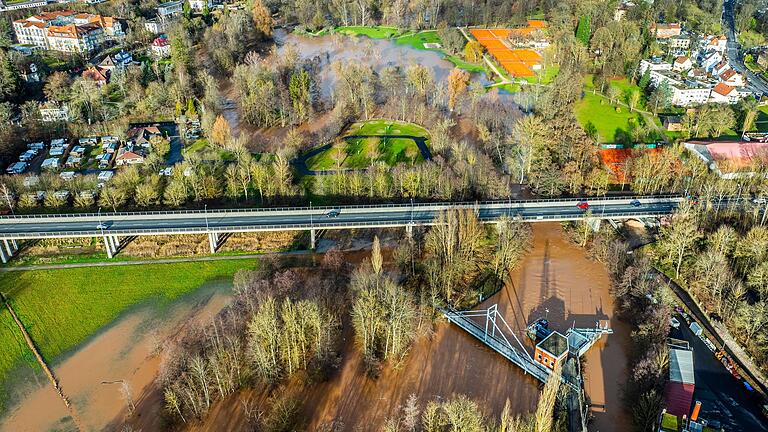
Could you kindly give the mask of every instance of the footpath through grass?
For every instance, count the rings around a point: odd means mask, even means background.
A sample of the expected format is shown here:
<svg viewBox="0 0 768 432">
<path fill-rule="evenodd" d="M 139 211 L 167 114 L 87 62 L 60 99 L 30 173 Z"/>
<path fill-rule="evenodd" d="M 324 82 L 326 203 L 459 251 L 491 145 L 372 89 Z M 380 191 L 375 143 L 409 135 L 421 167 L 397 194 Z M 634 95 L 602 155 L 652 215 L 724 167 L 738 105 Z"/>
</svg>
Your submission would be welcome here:
<svg viewBox="0 0 768 432">
<path fill-rule="evenodd" d="M 231 278 L 238 269 L 256 267 L 256 262 L 251 260 L 220 261 L 118 266 L 99 268 L 82 268 L 0 273 L 0 289 L 6 296 L 47 362 L 55 362 L 61 355 L 71 351 L 132 307 L 149 304 L 164 309 L 181 296 L 193 291 L 208 281 L 220 278 Z M 36 368 L 33 355 L 27 348 L 9 313 L 4 309 L 0 314 L 0 386 L 4 386 L 14 368 L 27 364 Z"/>
</svg>

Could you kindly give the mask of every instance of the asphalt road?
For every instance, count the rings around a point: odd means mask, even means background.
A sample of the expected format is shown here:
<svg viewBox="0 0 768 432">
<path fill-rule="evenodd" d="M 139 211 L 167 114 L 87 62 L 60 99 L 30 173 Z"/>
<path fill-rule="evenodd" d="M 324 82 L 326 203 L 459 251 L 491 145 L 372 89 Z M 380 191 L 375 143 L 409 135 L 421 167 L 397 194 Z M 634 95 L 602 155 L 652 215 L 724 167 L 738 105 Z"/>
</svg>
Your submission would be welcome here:
<svg viewBox="0 0 768 432">
<path fill-rule="evenodd" d="M 723 26 L 727 40 L 727 48 L 726 52 L 729 65 L 738 72 L 746 76 L 749 83 L 747 86 L 765 94 L 768 94 L 768 82 L 760 76 L 752 72 L 745 66 L 744 61 L 743 53 L 737 39 L 735 28 L 734 12 L 735 0 L 726 0 L 723 5 L 723 11 L 722 20 Z"/>
<path fill-rule="evenodd" d="M 270 210 L 187 212 L 167 214 L 161 213 L 130 213 L 91 215 L 51 215 L 28 218 L 17 218 L 10 216 L 0 218 L 0 238 L 27 238 L 87 235 L 97 236 L 103 233 L 96 227 L 101 223 L 107 226 L 103 234 L 122 235 L 158 232 L 173 233 L 189 233 L 209 231 L 226 232 L 265 230 L 356 228 L 431 224 L 442 209 L 449 205 L 410 206 L 406 204 L 397 206 L 359 207 L 337 207 L 338 215 L 334 217 L 328 215 L 332 208 L 297 209 L 289 210 L 274 209 Z M 530 221 L 581 219 L 586 211 L 577 207 L 578 200 L 554 201 L 527 203 L 515 201 L 478 205 L 478 216 L 482 221 L 494 220 L 504 216 L 518 216 Z M 641 206 L 632 206 L 629 199 L 595 202 L 591 205 L 592 216 L 602 218 L 620 218 L 635 215 L 650 215 L 669 214 L 676 208 L 678 199 L 668 198 L 664 199 L 641 199 Z"/>
<path fill-rule="evenodd" d="M 691 332 L 682 318 L 678 316 L 682 326 L 678 329 L 672 329 L 671 337 L 688 341 L 693 349 L 694 353 L 694 374 L 695 380 L 694 403 L 697 399 L 702 402 L 700 418 L 708 420 L 709 424 L 717 430 L 721 427 L 730 432 L 768 432 L 768 427 L 760 414 L 760 407 L 754 397 L 740 382 L 733 377 L 701 340 Z"/>
</svg>

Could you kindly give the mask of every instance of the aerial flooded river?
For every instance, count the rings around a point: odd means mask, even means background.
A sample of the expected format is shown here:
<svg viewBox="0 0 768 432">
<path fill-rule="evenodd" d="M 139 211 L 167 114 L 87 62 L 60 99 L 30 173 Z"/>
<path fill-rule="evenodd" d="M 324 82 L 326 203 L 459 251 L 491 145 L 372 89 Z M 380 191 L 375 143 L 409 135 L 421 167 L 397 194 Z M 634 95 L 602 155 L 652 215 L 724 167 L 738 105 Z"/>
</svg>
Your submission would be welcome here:
<svg viewBox="0 0 768 432">
<path fill-rule="evenodd" d="M 432 335 L 418 340 L 401 365 L 385 367 L 378 379 L 367 378 L 360 354 L 349 331 L 345 332 L 346 341 L 339 370 L 326 382 L 301 388 L 299 396 L 302 401 L 306 430 L 316 430 L 323 424 L 334 422 L 345 430 L 375 431 L 402 408 L 411 394 L 415 394 L 422 408 L 428 401 L 464 394 L 477 401 L 491 418 L 497 418 L 508 399 L 513 413 L 524 414 L 535 409 L 539 393 L 539 383 L 506 360 L 455 326 L 440 321 Z M 603 266 L 587 258 L 584 251 L 567 240 L 558 224 L 533 224 L 534 244 L 504 289 L 478 307 L 487 307 L 496 303 L 508 323 L 523 342 L 525 325 L 539 317 L 547 317 L 554 329 L 563 331 L 569 326 L 590 327 L 598 320 L 609 322 L 615 333 L 606 337 L 587 353 L 583 366 L 587 391 L 594 417 L 590 431 L 628 430 L 628 420 L 620 401 L 620 386 L 624 382 L 629 329 L 614 317 L 607 272 Z M 128 313 L 65 359 L 52 365 L 86 430 L 118 430 L 129 416 L 128 407 L 132 401 L 138 408 L 130 422 L 144 430 L 162 429 L 160 414 L 164 404 L 153 383 L 159 370 L 162 356 L 156 354 L 157 348 L 180 332 L 208 321 L 231 300 L 231 283 L 222 281 L 207 284 L 164 311 L 143 307 Z M 71 427 L 68 411 L 45 380 L 30 385 L 26 396 L 1 423 L 1 431 L 38 431 Z M 195 430 L 239 430 L 246 425 L 242 399 L 263 400 L 264 393 L 251 391 L 215 406 L 207 422 L 193 426 Z M 369 255 L 354 253 L 347 258 L 357 263 Z M 126 382 L 130 391 L 126 395 L 121 382 Z"/>
</svg>

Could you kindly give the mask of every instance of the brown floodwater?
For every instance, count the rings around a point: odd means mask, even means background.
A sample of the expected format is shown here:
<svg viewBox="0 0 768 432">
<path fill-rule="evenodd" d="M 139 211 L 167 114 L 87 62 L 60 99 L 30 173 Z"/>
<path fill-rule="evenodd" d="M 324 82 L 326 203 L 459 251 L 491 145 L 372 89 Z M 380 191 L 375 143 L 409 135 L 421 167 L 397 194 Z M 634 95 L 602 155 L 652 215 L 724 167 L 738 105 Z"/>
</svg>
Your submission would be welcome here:
<svg viewBox="0 0 768 432">
<path fill-rule="evenodd" d="M 137 405 L 151 388 L 160 366 L 161 357 L 158 353 L 159 344 L 192 327 L 205 324 L 230 301 L 231 282 L 217 281 L 206 284 L 174 305 L 168 310 L 160 311 L 150 307 L 142 308 L 125 316 L 61 362 L 53 365 L 53 369 L 69 399 L 73 404 L 82 425 L 88 430 L 109 430 L 111 425 L 121 425 L 127 413 L 128 402 L 123 389 L 123 381 L 128 386 L 130 397 Z M 0 431 L 11 432 L 57 430 L 71 430 L 73 425 L 67 417 L 69 413 L 47 381 L 43 381 L 38 385 L 32 385 L 26 396 L 0 423 Z M 162 403 L 156 405 L 155 415 L 162 410 Z"/>
<path fill-rule="evenodd" d="M 630 327 L 615 317 L 613 300 L 610 293 L 610 281 L 607 271 L 603 265 L 587 258 L 583 249 L 569 242 L 558 223 L 533 224 L 534 240 L 533 248 L 514 272 L 510 283 L 500 292 L 483 303 L 483 308 L 496 303 L 507 322 L 521 340 L 525 340 L 524 328 L 538 318 L 545 317 L 550 321 L 550 328 L 564 332 L 569 326 L 592 327 L 598 321 L 609 324 L 615 334 L 606 336 L 585 354 L 583 364 L 586 391 L 592 405 L 593 420 L 589 430 L 598 431 L 630 430 L 628 416 L 621 402 L 621 387 L 626 380 L 627 354 L 630 332 Z"/>
<path fill-rule="evenodd" d="M 340 373 L 328 382 L 303 393 L 310 431 L 329 421 L 341 422 L 346 430 L 379 430 L 383 423 L 403 406 L 411 394 L 416 394 L 422 406 L 429 400 L 448 398 L 456 394 L 465 394 L 479 402 L 490 416 L 498 418 L 506 400 L 510 400 L 513 413 L 524 414 L 535 408 L 539 392 L 538 382 L 455 326 L 442 323 L 437 325 L 432 338 L 423 338 L 415 344 L 404 363 L 397 369 L 387 368 L 377 380 L 368 379 L 364 373 L 360 353 L 349 343 L 347 347 Z M 593 421 L 589 430 L 600 431 L 628 430 L 629 422 L 620 400 L 620 387 L 626 376 L 626 352 L 630 329 L 614 317 L 609 278 L 606 269 L 599 263 L 589 260 L 584 251 L 567 240 L 558 224 L 533 224 L 534 240 L 533 248 L 513 274 L 509 285 L 478 307 L 484 308 L 496 303 L 505 319 L 521 341 L 527 343 L 524 330 L 528 323 L 545 315 L 553 328 L 563 331 L 569 326 L 590 327 L 597 321 L 608 322 L 615 333 L 606 337 L 585 355 L 584 365 L 586 389 L 592 404 Z"/>
<path fill-rule="evenodd" d="M 523 414 L 534 410 L 539 394 L 539 383 L 459 329 L 443 321 L 436 325 L 432 334 L 417 340 L 406 359 L 396 367 L 387 366 L 378 379 L 368 379 L 350 330 L 344 332 L 345 340 L 340 368 L 327 382 L 305 387 L 290 384 L 302 399 L 306 430 L 316 430 L 324 423 L 344 424 L 343 430 L 378 431 L 387 419 L 398 413 L 410 395 L 415 393 L 422 408 L 429 401 L 464 394 L 479 402 L 489 417 L 497 418 L 508 399 L 514 413 Z M 497 303 L 505 319 L 523 342 L 525 324 L 545 315 L 555 329 L 564 330 L 568 325 L 593 326 L 596 320 L 609 322 L 615 333 L 606 337 L 588 352 L 584 362 L 585 380 L 594 418 L 589 430 L 598 431 L 629 430 L 629 421 L 620 401 L 620 387 L 625 380 L 629 328 L 615 318 L 608 274 L 602 265 L 588 259 L 583 250 L 566 240 L 558 224 L 533 224 L 534 244 L 504 289 L 484 302 L 481 307 Z M 119 385 L 104 383 L 123 380 L 129 383 L 138 412 L 128 421 L 138 430 L 159 430 L 163 427 L 160 416 L 163 405 L 154 381 L 160 366 L 160 356 L 155 353 L 158 343 L 184 331 L 188 326 L 206 322 L 230 300 L 227 283 L 202 288 L 161 316 L 151 309 L 141 309 L 126 316 L 54 368 L 82 421 L 89 430 L 118 430 L 127 418 L 126 402 Z M 66 410 L 46 382 L 34 388 L 0 425 L 2 431 L 35 431 L 66 427 Z M 250 389 L 214 406 L 206 423 L 190 426 L 192 430 L 242 430 L 247 424 L 244 406 L 261 406 L 267 395 L 262 391 Z M 347 255 L 347 259 L 356 263 L 368 257 L 367 251 Z"/>
</svg>

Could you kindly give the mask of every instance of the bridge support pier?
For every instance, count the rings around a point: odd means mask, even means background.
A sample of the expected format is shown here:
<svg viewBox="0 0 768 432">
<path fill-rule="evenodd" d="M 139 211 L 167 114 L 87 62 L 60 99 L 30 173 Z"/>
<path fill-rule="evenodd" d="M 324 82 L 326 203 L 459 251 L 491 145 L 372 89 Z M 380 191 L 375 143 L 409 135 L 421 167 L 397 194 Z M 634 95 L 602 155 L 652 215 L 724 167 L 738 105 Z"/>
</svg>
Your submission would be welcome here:
<svg viewBox="0 0 768 432">
<path fill-rule="evenodd" d="M 413 237 L 413 224 L 409 224 L 407 225 L 406 226 L 406 234 L 408 239 L 412 239 Z"/>
<path fill-rule="evenodd" d="M 108 258 L 110 259 L 113 258 L 114 253 L 111 242 L 110 237 L 105 235 L 103 238 L 104 243 Z"/>
<path fill-rule="evenodd" d="M 315 229 L 311 229 L 310 232 L 310 237 L 311 242 L 310 247 L 311 250 L 315 250 L 316 248 L 316 231 Z"/>
<path fill-rule="evenodd" d="M 216 253 L 216 251 L 219 245 L 219 237 L 218 233 L 212 232 L 208 233 L 209 243 L 211 254 L 212 254 Z"/>
<path fill-rule="evenodd" d="M 0 246 L 0 259 L 4 264 L 9 262 L 8 261 L 12 258 L 14 254 L 17 249 L 15 241 L 6 239 L 3 239 L 3 245 Z"/>
</svg>

